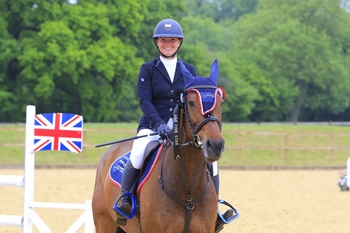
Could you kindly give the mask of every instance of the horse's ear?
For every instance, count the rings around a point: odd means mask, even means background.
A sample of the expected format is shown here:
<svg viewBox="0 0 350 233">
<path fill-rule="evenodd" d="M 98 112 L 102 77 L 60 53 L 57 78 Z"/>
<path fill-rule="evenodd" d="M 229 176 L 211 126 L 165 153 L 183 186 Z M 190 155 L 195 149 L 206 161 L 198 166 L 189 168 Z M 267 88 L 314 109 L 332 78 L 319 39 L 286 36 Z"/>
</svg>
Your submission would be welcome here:
<svg viewBox="0 0 350 233">
<path fill-rule="evenodd" d="M 224 101 L 226 97 L 226 93 L 223 87 L 222 86 L 218 86 L 217 89 L 219 93 L 219 94 Z"/>
<path fill-rule="evenodd" d="M 185 83 L 185 87 L 187 88 L 189 84 L 191 84 L 195 77 L 192 77 L 194 76 L 190 73 L 181 60 L 179 60 L 180 65 L 184 79 Z"/>
<path fill-rule="evenodd" d="M 219 68 L 218 61 L 216 58 L 211 67 L 211 72 L 209 78 L 216 84 L 217 84 L 220 73 Z"/>
</svg>

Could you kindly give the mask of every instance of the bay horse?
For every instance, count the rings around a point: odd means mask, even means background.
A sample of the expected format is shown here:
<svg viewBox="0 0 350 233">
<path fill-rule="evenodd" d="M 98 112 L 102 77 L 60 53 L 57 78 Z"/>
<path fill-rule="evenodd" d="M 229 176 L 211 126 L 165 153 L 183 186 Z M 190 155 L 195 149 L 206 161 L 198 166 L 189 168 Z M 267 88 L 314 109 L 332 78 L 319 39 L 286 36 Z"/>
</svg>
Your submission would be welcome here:
<svg viewBox="0 0 350 233">
<path fill-rule="evenodd" d="M 174 132 L 173 143 L 170 139 L 161 145 L 162 151 L 147 181 L 143 186 L 136 198 L 139 205 L 138 214 L 127 222 L 126 226 L 118 226 L 116 222 L 117 215 L 113 208 L 121 189 L 111 182 L 109 176 L 109 169 L 114 161 L 131 150 L 133 141 L 125 141 L 111 146 L 103 155 L 98 165 L 92 201 L 93 214 L 96 233 L 105 233 L 126 232 L 163 233 L 168 232 L 175 233 L 179 232 L 200 233 L 213 233 L 218 215 L 218 199 L 207 165 L 220 159 L 224 148 L 224 140 L 221 132 L 222 122 L 222 106 L 225 96 L 223 88 L 216 86 L 219 74 L 217 59 L 211 67 L 210 77 L 193 77 L 180 60 L 180 64 L 185 81 L 185 91 L 179 95 L 177 108 L 174 112 Z"/>
</svg>

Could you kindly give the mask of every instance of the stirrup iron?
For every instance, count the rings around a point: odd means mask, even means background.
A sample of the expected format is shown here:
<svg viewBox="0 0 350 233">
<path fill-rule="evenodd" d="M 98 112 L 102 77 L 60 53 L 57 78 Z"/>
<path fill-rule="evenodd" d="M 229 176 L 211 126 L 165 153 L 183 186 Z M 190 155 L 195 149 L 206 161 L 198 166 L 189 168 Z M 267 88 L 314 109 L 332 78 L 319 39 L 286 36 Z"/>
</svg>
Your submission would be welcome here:
<svg viewBox="0 0 350 233">
<path fill-rule="evenodd" d="M 129 192 L 126 192 L 125 195 L 129 197 L 130 197 L 131 201 L 131 211 L 130 215 L 122 211 L 118 206 L 118 202 L 122 197 L 121 195 L 116 201 L 114 205 L 113 210 L 120 214 L 126 218 L 128 219 L 132 219 L 134 216 L 136 212 L 136 197 Z"/>
<path fill-rule="evenodd" d="M 223 204 L 229 207 L 233 210 L 234 214 L 230 217 L 226 219 L 223 215 L 224 214 L 221 214 L 219 207 L 218 209 L 218 216 L 220 217 L 224 224 L 227 224 L 238 218 L 240 214 L 239 213 L 234 207 L 227 202 L 221 199 L 219 199 L 218 202 L 218 204 Z"/>
</svg>

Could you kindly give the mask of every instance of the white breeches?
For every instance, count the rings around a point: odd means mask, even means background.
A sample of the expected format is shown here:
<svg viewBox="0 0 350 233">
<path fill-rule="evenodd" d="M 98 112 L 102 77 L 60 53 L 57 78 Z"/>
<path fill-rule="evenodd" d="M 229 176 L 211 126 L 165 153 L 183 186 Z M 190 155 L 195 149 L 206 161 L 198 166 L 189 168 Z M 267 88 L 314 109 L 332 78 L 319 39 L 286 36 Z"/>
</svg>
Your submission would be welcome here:
<svg viewBox="0 0 350 233">
<path fill-rule="evenodd" d="M 159 135 L 153 135 L 155 136 L 150 136 L 144 137 L 134 140 L 131 152 L 130 157 L 131 162 L 134 168 L 139 169 L 141 169 L 146 158 L 144 152 L 147 145 L 150 141 L 158 140 L 159 139 Z M 156 132 L 150 129 L 142 129 L 138 132 L 137 136 L 144 135 L 148 135 Z M 213 162 L 215 163 L 212 163 L 213 167 L 213 176 L 217 176 L 218 172 L 217 162 Z M 173 128 L 173 118 L 170 118 L 167 124 L 170 128 Z"/>
<path fill-rule="evenodd" d="M 213 176 L 219 175 L 218 174 L 218 170 L 217 161 L 212 163 L 213 169 Z"/>
<path fill-rule="evenodd" d="M 134 168 L 139 169 L 141 169 L 145 160 L 146 156 L 144 153 L 145 149 L 147 145 L 150 141 L 158 140 L 159 139 L 159 135 L 156 135 L 152 136 L 144 137 L 134 140 L 131 152 L 130 157 L 131 162 Z M 143 135 L 147 135 L 152 133 L 156 132 L 150 129 L 142 129 L 138 132 L 137 136 Z M 173 128 L 173 118 L 170 118 L 167 124 L 170 128 Z"/>
<path fill-rule="evenodd" d="M 141 169 L 144 161 L 146 157 L 144 154 L 145 149 L 147 145 L 150 141 L 158 140 L 159 139 L 159 135 L 153 135 L 155 136 L 150 136 L 144 137 L 134 140 L 131 152 L 130 157 L 131 162 L 134 168 L 139 169 Z M 156 133 L 153 130 L 149 129 L 142 129 L 138 132 L 137 136 L 143 135 L 147 135 L 152 133 Z"/>
</svg>

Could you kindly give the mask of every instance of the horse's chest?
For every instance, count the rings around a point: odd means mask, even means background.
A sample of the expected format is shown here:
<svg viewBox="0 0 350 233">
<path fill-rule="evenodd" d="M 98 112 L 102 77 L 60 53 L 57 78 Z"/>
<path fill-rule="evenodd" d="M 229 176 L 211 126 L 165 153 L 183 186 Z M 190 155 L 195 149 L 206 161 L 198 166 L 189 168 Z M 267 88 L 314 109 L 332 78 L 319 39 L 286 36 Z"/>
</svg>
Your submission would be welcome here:
<svg viewBox="0 0 350 233">
<path fill-rule="evenodd" d="M 195 207 L 192 212 L 188 212 L 185 206 L 180 205 L 173 200 L 169 200 L 163 203 L 164 199 L 162 200 L 159 199 L 159 203 L 151 209 L 147 211 L 141 212 L 141 222 L 142 228 L 144 233 L 150 232 L 155 233 L 162 233 L 166 232 L 177 233 L 177 232 L 182 233 L 186 223 L 186 219 L 190 213 L 190 222 L 189 233 L 195 232 L 196 233 L 210 233 L 214 232 L 214 228 L 216 219 L 216 209 L 209 206 L 198 205 L 197 208 Z"/>
</svg>

